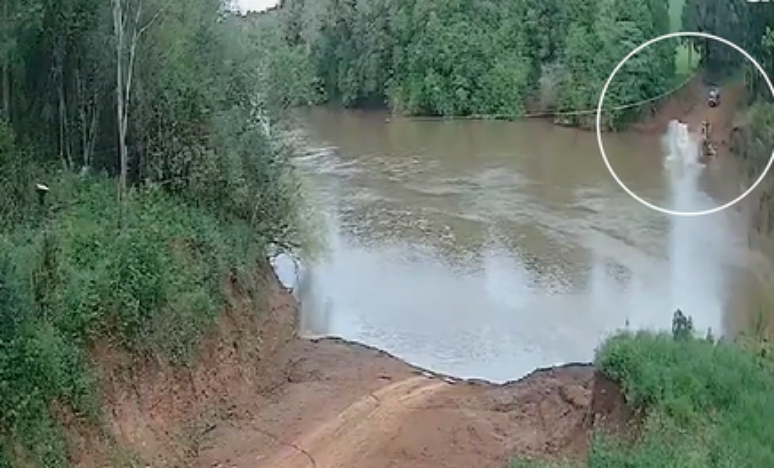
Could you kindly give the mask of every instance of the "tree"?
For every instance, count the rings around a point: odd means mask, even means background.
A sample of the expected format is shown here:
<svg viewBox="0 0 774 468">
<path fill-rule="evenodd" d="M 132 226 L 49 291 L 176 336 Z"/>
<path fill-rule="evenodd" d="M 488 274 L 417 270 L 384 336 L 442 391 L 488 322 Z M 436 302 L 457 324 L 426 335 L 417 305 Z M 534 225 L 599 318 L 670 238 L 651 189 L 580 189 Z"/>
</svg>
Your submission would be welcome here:
<svg viewBox="0 0 774 468">
<path fill-rule="evenodd" d="M 634 4 L 603 0 L 523 0 L 510 2 L 446 0 L 439 2 L 424 0 L 331 0 L 320 21 L 318 33 L 306 35 L 317 74 L 325 85 L 328 99 L 349 106 L 384 103 L 397 112 L 412 114 L 445 115 L 495 114 L 517 116 L 539 96 L 552 96 L 540 101 L 540 105 L 567 110 L 588 109 L 574 106 L 594 104 L 601 84 L 598 69 L 610 69 L 624 56 L 618 53 L 636 37 L 647 38 L 669 31 L 668 0 L 634 0 Z M 662 92 L 674 74 L 672 44 L 659 44 L 640 58 L 647 67 L 646 76 L 631 77 L 641 80 L 632 93 L 650 92 L 652 96 Z M 285 30 L 296 30 L 298 18 L 309 16 L 297 11 L 298 1 L 288 0 L 288 10 L 279 18 Z M 600 50 L 600 31 L 609 31 L 608 50 Z M 611 119 L 632 119 L 632 112 L 627 112 Z M 599 17 L 606 16 L 608 23 L 601 30 Z M 294 46 L 299 35 L 292 33 Z M 312 27 L 310 21 L 302 30 Z"/>
<path fill-rule="evenodd" d="M 133 79 L 138 46 L 143 34 L 152 24 L 162 11 L 158 10 L 152 18 L 143 23 L 143 0 L 113 0 L 113 24 L 116 43 L 116 108 L 120 164 L 119 181 L 119 195 L 122 199 L 126 195 L 129 166 L 129 151 L 127 145 L 127 136 Z"/>
</svg>

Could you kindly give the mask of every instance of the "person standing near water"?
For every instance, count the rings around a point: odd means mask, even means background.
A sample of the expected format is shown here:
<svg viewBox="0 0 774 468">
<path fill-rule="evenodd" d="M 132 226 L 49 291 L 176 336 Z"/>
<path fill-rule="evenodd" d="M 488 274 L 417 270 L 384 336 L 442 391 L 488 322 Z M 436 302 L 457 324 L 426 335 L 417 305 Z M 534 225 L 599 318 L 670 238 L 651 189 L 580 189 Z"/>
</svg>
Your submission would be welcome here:
<svg viewBox="0 0 774 468">
<path fill-rule="evenodd" d="M 701 129 L 702 139 L 703 157 L 705 158 L 714 157 L 716 154 L 716 150 L 710 139 L 710 124 L 706 119 L 703 120 Z"/>
</svg>

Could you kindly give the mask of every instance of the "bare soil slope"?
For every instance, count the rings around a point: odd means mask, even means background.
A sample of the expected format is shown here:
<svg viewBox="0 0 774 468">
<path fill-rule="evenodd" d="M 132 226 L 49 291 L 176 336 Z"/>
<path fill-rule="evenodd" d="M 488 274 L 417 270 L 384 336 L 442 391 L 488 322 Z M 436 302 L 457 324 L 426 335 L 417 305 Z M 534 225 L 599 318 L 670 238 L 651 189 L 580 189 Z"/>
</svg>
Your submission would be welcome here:
<svg viewBox="0 0 774 468">
<path fill-rule="evenodd" d="M 269 279 L 272 306 L 268 312 L 255 315 L 255 304 L 235 302 L 235 306 L 224 314 L 218 329 L 204 344 L 197 367 L 183 370 L 156 361 L 136 362 L 107 346 L 94 350 L 102 370 L 103 393 L 110 431 L 122 447 L 140 456 L 143 466 L 317 468 L 375 468 L 502 467 L 517 454 L 532 458 L 580 457 L 585 452 L 591 413 L 595 370 L 588 364 L 578 364 L 537 371 L 518 381 L 501 385 L 455 379 L 423 371 L 378 350 L 337 339 L 306 340 L 295 338 L 297 308 L 293 298 L 273 277 Z M 73 462 L 86 467 L 119 466 L 114 451 L 106 450 L 104 437 L 71 421 Z"/>
<path fill-rule="evenodd" d="M 196 466 L 263 467 L 289 468 L 306 467 L 401 467 L 405 468 L 456 467 L 503 467 L 515 453 L 541 457 L 584 452 L 587 417 L 594 371 L 588 366 L 571 366 L 558 370 L 539 371 L 520 382 L 499 386 L 490 384 L 459 381 L 422 372 L 384 353 L 355 344 L 332 339 L 314 341 L 299 341 L 290 345 L 284 358 L 288 364 L 287 383 L 272 392 L 256 396 L 257 404 L 251 413 L 240 421 L 233 421 L 214 432 L 202 448 Z"/>
</svg>

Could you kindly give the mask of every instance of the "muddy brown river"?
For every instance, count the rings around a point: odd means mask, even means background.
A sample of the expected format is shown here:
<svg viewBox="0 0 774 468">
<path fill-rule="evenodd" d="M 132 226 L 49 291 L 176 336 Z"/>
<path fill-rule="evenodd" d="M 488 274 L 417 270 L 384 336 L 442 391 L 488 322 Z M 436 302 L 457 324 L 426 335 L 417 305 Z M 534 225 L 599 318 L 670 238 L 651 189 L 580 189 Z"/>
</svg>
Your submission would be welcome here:
<svg viewBox="0 0 774 468">
<path fill-rule="evenodd" d="M 671 217 L 643 207 L 618 186 L 603 164 L 593 133 L 558 127 L 540 121 L 498 122 L 391 119 L 384 113 L 315 109 L 301 115 L 301 136 L 306 152 L 296 162 L 309 183 L 328 239 L 328 250 L 318 261 L 304 266 L 297 289 L 302 303 L 303 332 L 308 335 L 334 335 L 376 346 L 417 365 L 456 376 L 502 381 L 521 377 L 537 367 L 592 359 L 595 348 L 606 335 L 622 327 L 668 329 L 676 307 L 691 315 L 698 330 L 711 329 L 716 336 L 729 329 L 751 304 L 748 299 L 751 255 L 737 210 L 698 218 Z M 711 166 L 686 177 L 665 167 L 665 149 L 660 135 L 616 134 L 604 137 L 613 168 L 633 191 L 659 206 L 696 210 L 724 203 L 738 194 L 739 183 L 724 165 Z"/>
</svg>

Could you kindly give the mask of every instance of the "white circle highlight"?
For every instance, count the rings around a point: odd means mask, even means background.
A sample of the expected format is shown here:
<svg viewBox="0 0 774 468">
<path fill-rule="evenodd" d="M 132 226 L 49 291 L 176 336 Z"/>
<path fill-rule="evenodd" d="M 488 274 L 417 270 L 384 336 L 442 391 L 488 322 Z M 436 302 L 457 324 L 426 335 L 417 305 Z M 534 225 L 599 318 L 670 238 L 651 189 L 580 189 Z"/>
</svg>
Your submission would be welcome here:
<svg viewBox="0 0 774 468">
<path fill-rule="evenodd" d="M 763 77 L 774 98 L 774 85 L 759 63 L 748 53 L 742 48 L 725 38 L 702 32 L 673 32 L 656 37 L 647 41 L 633 50 L 618 63 L 605 83 L 600 95 L 596 113 L 596 132 L 598 145 L 605 164 L 609 172 L 622 189 L 627 192 L 630 196 L 643 205 L 656 211 L 669 215 L 689 217 L 694 216 L 702 216 L 716 213 L 733 206 L 741 201 L 753 192 L 766 176 L 774 163 L 774 148 L 766 166 L 757 180 L 744 192 L 734 199 L 720 206 L 706 210 L 690 212 L 671 210 L 655 205 L 640 197 L 626 186 L 613 169 L 606 154 L 602 140 L 601 123 L 601 117 L 604 98 L 609 86 L 619 69 L 633 56 L 645 48 L 657 42 L 672 38 L 683 37 L 699 37 L 718 41 L 736 50 L 752 63 Z"/>
</svg>

